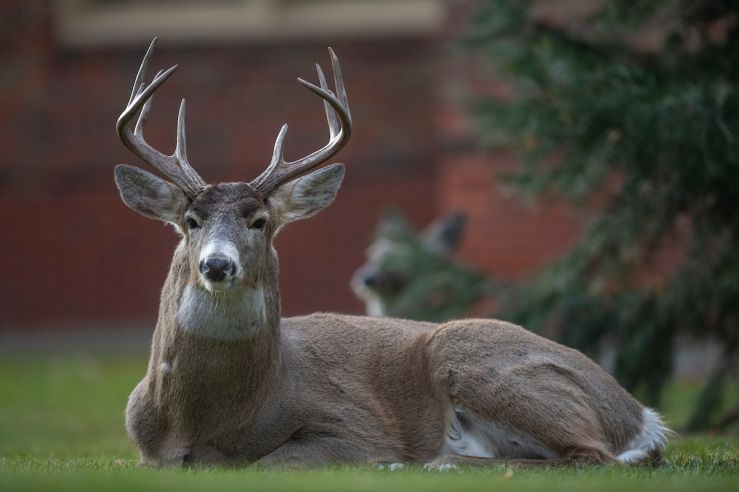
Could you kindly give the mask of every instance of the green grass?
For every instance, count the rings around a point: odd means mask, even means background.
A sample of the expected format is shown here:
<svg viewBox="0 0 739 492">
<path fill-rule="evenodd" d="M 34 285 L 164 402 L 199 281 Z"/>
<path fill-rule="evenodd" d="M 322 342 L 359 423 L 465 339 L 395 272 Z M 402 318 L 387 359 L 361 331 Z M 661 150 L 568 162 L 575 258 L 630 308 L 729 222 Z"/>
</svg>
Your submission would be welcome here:
<svg viewBox="0 0 739 492">
<path fill-rule="evenodd" d="M 123 426 L 123 412 L 127 396 L 144 371 L 146 362 L 144 356 L 36 355 L 6 357 L 0 361 L 0 490 L 77 490 L 92 489 L 121 490 L 298 490 L 302 492 L 332 490 L 383 491 L 444 490 L 543 490 L 552 491 L 669 490 L 673 492 L 703 490 L 739 490 L 739 474 L 737 463 L 739 436 L 694 436 L 677 439 L 669 446 L 667 463 L 660 468 L 608 466 L 543 470 L 469 469 L 446 472 L 430 472 L 414 466 L 395 473 L 371 468 L 333 468 L 311 471 L 287 472 L 245 469 L 155 470 L 137 467 L 135 450 L 127 439 Z M 684 409 L 697 396 L 696 385 L 685 384 L 671 389 L 666 398 L 666 416 L 678 429 L 685 417 Z"/>
</svg>

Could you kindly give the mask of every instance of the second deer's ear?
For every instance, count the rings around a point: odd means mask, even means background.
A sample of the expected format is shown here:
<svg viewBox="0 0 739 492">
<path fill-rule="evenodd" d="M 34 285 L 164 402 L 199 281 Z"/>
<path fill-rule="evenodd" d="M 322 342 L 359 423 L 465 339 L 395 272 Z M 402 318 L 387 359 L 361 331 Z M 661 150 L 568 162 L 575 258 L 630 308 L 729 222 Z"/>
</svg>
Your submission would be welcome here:
<svg viewBox="0 0 739 492">
<path fill-rule="evenodd" d="M 333 202 L 344 177 L 344 164 L 333 164 L 286 183 L 275 190 L 271 197 L 277 211 L 279 226 L 298 220 L 314 216 Z"/>
<path fill-rule="evenodd" d="M 414 235 L 417 234 L 411 226 L 402 215 L 399 210 L 394 207 L 386 207 L 375 228 L 375 237 L 384 237 L 392 239 L 408 237 L 407 236 L 411 234 Z"/>
<path fill-rule="evenodd" d="M 148 172 L 135 167 L 121 164 L 115 167 L 115 181 L 123 201 L 128 207 L 143 215 L 177 225 L 180 220 L 187 206 L 188 201 L 184 193 L 176 186 Z"/>
<path fill-rule="evenodd" d="M 436 221 L 427 227 L 422 234 L 422 239 L 425 246 L 429 249 L 443 255 L 449 255 L 453 253 L 460 243 L 464 233 L 466 221 L 466 216 L 461 213 L 456 213 L 450 216 L 445 217 Z"/>
</svg>

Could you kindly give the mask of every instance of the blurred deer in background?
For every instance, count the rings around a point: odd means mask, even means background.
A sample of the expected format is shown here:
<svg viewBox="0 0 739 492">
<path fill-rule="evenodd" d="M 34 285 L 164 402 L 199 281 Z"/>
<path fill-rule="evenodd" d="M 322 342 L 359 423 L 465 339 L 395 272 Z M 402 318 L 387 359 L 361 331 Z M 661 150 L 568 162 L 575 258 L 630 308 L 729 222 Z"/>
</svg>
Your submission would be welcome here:
<svg viewBox="0 0 739 492">
<path fill-rule="evenodd" d="M 464 236 L 466 217 L 459 212 L 432 222 L 422 233 L 416 232 L 398 212 L 389 209 L 379 221 L 372 241 L 367 250 L 367 262 L 356 271 L 351 280 L 351 289 L 365 304 L 365 314 L 372 316 L 389 316 L 426 321 L 439 322 L 470 315 L 483 309 L 475 309 L 484 306 L 502 292 L 502 284 L 478 271 L 455 260 L 452 256 Z"/>
<path fill-rule="evenodd" d="M 334 200 L 345 171 L 341 163 L 320 167 L 345 145 L 350 136 L 352 121 L 337 58 L 331 53 L 336 92 L 330 91 L 319 66 L 319 87 L 299 79 L 300 83 L 324 100 L 329 129 L 328 145 L 292 163 L 282 157 L 286 126 L 278 134 L 271 162 L 264 172 L 251 182 L 208 184 L 189 165 L 185 149 L 184 100 L 180 107 L 176 151 L 165 156 L 146 143 L 142 132 L 153 94 L 176 69 L 160 72 L 149 85 L 143 82 L 153 42 L 140 67 L 128 105 L 118 120 L 117 131 L 125 146 L 167 179 L 127 165 L 116 166 L 115 179 L 124 203 L 135 211 L 173 225 L 181 237 L 164 284 L 147 374 L 131 393 L 126 412 L 126 427 L 144 463 L 157 465 L 252 464 L 287 466 L 401 462 L 433 463 L 497 463 L 501 459 L 527 463 L 562 464 L 582 460 L 629 463 L 660 459 L 667 433 L 657 413 L 642 406 L 586 356 L 504 322 L 492 320 L 466 320 L 439 324 L 323 313 L 291 318 L 281 318 L 277 255 L 271 243 L 277 231 L 290 222 L 315 215 Z"/>
</svg>

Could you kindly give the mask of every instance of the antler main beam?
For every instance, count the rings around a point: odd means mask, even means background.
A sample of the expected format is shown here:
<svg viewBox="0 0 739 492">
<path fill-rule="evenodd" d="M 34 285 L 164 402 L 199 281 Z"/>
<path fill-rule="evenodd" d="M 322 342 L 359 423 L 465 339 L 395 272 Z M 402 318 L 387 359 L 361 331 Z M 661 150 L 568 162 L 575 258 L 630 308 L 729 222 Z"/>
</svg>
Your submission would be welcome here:
<svg viewBox="0 0 739 492">
<path fill-rule="evenodd" d="M 150 84 L 146 85 L 144 80 L 147 67 L 157 41 L 154 37 L 143 59 L 135 80 L 131 95 L 127 105 L 117 121 L 116 129 L 120 140 L 130 151 L 169 179 L 185 193 L 191 200 L 207 185 L 188 162 L 186 152 L 185 121 L 185 98 L 181 102 L 178 115 L 176 149 L 172 155 L 165 155 L 155 149 L 146 142 L 143 135 L 143 127 L 148 117 L 154 92 L 172 75 L 177 68 L 177 64 L 164 71 L 159 71 Z M 137 114 L 139 115 L 135 125 L 132 130 L 131 123 Z"/>
<path fill-rule="evenodd" d="M 348 141 L 351 134 L 352 124 L 350 111 L 346 92 L 343 81 L 338 59 L 333 50 L 329 48 L 336 89 L 336 94 L 329 90 L 326 80 L 320 65 L 316 64 L 320 87 L 298 77 L 298 82 L 323 99 L 329 128 L 329 141 L 326 146 L 298 160 L 291 162 L 285 160 L 283 154 L 283 145 L 288 127 L 287 124 L 283 125 L 276 139 L 272 159 L 267 169 L 250 183 L 252 187 L 267 196 L 283 183 L 307 173 L 327 161 L 341 149 Z"/>
</svg>

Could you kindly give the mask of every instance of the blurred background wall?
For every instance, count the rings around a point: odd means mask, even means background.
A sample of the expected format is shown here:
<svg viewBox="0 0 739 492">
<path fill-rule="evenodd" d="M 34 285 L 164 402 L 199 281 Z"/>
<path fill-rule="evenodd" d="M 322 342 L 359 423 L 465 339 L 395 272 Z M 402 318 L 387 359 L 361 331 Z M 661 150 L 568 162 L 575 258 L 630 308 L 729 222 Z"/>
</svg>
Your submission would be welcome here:
<svg viewBox="0 0 739 492">
<path fill-rule="evenodd" d="M 189 159 L 204 178 L 212 182 L 250 180 L 266 166 L 280 124 L 290 123 L 285 157 L 296 158 L 324 145 L 328 134 L 320 101 L 294 81 L 298 76 L 315 81 L 313 62 L 329 63 L 326 48 L 331 45 L 340 57 L 355 123 L 353 139 L 338 158 L 347 165 L 347 177 L 336 202 L 318 217 L 291 225 L 277 238 L 284 312 L 288 315 L 324 310 L 360 313 L 363 307 L 347 287 L 352 273 L 363 261 L 365 247 L 384 206 L 395 205 L 418 227 L 451 210 L 469 214 L 468 233 L 459 255 L 462 260 L 500 278 L 518 278 L 548 263 L 574 242 L 579 221 L 557 203 L 538 202 L 536 208 L 504 194 L 494 185 L 493 175 L 516 164 L 507 154 L 482 155 L 463 107 L 469 89 L 506 98 L 506 87 L 465 57 L 448 55 L 474 2 L 429 0 L 227 0 L 211 1 L 128 0 L 4 1 L 0 7 L 0 207 L 4 223 L 0 235 L 0 331 L 7 334 L 120 329 L 152 330 L 160 291 L 177 237 L 170 228 L 132 213 L 121 203 L 111 177 L 115 163 L 142 165 L 117 140 L 113 126 L 125 103 L 143 53 L 154 34 L 161 38 L 150 69 L 180 64 L 179 70 L 157 95 L 147 130 L 147 139 L 166 153 L 173 149 L 178 98 L 187 97 Z"/>
</svg>

